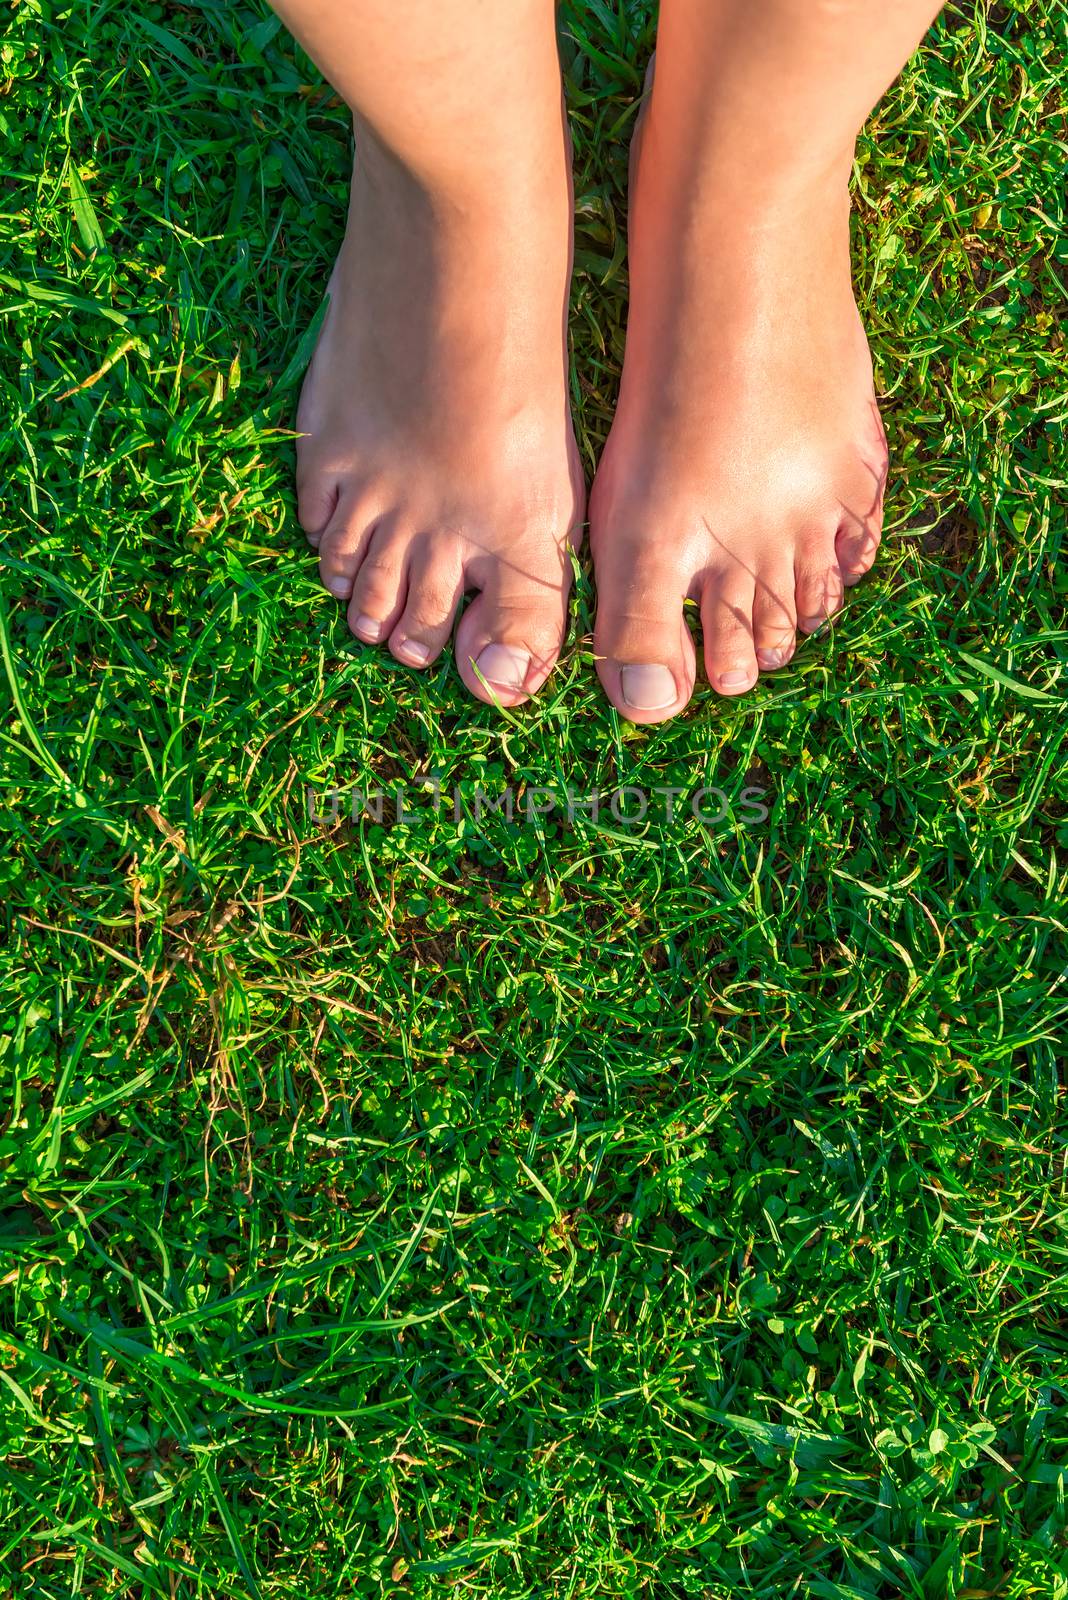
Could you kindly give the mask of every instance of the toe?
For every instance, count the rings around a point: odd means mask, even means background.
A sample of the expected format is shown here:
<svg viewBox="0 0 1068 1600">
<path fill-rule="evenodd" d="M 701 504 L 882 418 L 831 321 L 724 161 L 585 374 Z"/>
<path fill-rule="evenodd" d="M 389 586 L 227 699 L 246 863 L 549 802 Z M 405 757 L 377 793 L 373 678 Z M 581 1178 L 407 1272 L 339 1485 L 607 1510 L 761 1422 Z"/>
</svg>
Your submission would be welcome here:
<svg viewBox="0 0 1068 1600">
<path fill-rule="evenodd" d="M 882 517 L 881 508 L 864 517 L 846 511 L 838 530 L 835 549 L 837 562 L 844 585 L 850 586 L 858 582 L 873 566 L 881 540 Z"/>
<path fill-rule="evenodd" d="M 410 562 L 407 595 L 404 609 L 389 637 L 389 647 L 392 654 L 404 664 L 422 668 L 437 658 L 448 639 L 462 592 L 462 566 L 456 541 L 447 539 L 436 545 L 431 541 L 423 551 L 413 550 Z"/>
<path fill-rule="evenodd" d="M 753 604 L 753 640 L 757 662 L 762 671 L 772 671 L 786 664 L 796 650 L 796 622 L 794 573 L 791 566 L 781 563 L 766 573 L 758 573 Z"/>
<path fill-rule="evenodd" d="M 390 635 L 403 610 L 407 590 L 409 542 L 401 535 L 396 523 L 384 523 L 374 530 L 353 578 L 347 616 L 350 629 L 363 643 L 379 643 Z"/>
<path fill-rule="evenodd" d="M 594 642 L 598 674 L 607 696 L 623 717 L 640 725 L 662 722 L 682 710 L 692 694 L 696 672 L 695 654 L 683 607 L 690 582 L 679 567 L 666 564 L 656 549 L 640 549 L 632 558 L 617 545 L 597 565 L 598 603 Z"/>
<path fill-rule="evenodd" d="M 313 469 L 302 471 L 298 469 L 297 480 L 297 516 L 299 524 L 313 547 L 318 547 L 325 532 L 336 512 L 340 497 L 340 487 L 335 477 Z"/>
<path fill-rule="evenodd" d="M 705 666 L 711 686 L 723 696 L 736 696 L 753 687 L 758 677 L 758 664 L 755 652 L 754 627 L 755 583 L 734 570 L 728 574 L 713 574 L 705 584 L 701 604 Z"/>
<path fill-rule="evenodd" d="M 558 658 L 567 622 L 566 602 L 570 565 L 543 579 L 524 577 L 513 571 L 489 572 L 480 591 L 465 613 L 457 630 L 455 653 L 459 673 L 472 694 L 487 703 L 509 707 L 521 704 L 542 686 Z"/>
<path fill-rule="evenodd" d="M 798 626 L 804 632 L 811 633 L 823 625 L 841 605 L 844 593 L 842 575 L 832 551 L 825 556 L 814 548 L 810 554 L 799 556 L 795 569 L 795 598 Z"/>
<path fill-rule="evenodd" d="M 882 424 L 876 407 L 873 413 L 873 427 L 878 436 L 869 442 L 869 448 L 855 468 L 841 503 L 841 513 L 835 540 L 835 555 L 844 584 L 848 586 L 857 583 L 873 566 L 881 539 L 884 515 L 884 503 L 889 467 Z"/>
<path fill-rule="evenodd" d="M 342 496 L 329 523 L 319 539 L 311 541 L 318 547 L 320 578 L 325 588 L 338 599 L 347 600 L 351 596 L 354 578 L 368 544 L 374 525 L 372 509 L 356 500 Z"/>
</svg>

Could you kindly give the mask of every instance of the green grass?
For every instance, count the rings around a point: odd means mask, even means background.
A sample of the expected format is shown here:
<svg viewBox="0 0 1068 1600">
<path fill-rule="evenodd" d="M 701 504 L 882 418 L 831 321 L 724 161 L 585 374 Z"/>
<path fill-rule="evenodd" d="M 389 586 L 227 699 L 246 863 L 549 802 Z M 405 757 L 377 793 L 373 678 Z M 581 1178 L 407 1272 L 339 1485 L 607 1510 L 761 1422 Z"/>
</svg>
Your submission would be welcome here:
<svg viewBox="0 0 1068 1600">
<path fill-rule="evenodd" d="M 423 678 L 353 644 L 294 523 L 290 429 L 305 343 L 342 225 L 348 150 L 345 116 L 266 12 L 241 1 L 14 0 L 2 50 L 2 619 L 6 819 L 0 1161 L 0 1593 L 21 1597 L 575 1597 L 1066 1600 L 1068 1172 L 1064 1066 L 1068 832 L 1064 522 L 1066 10 L 1053 0 L 954 10 L 931 36 L 860 142 L 855 188 L 856 279 L 873 339 L 895 465 L 885 554 L 826 637 L 745 700 L 726 704 L 701 686 L 686 717 L 649 731 L 622 725 L 600 696 L 590 658 L 591 584 L 581 582 L 566 659 L 537 704 L 503 718 L 466 698 L 449 660 Z M 654 27 L 634 0 L 573 0 L 560 16 L 578 167 L 575 405 L 591 467 L 611 417 L 622 346 L 626 145 Z M 764 823 L 548 818 L 531 827 L 415 804 L 407 821 L 310 821 L 304 786 L 416 784 L 428 773 L 451 787 L 669 785 L 767 791 Z"/>
</svg>

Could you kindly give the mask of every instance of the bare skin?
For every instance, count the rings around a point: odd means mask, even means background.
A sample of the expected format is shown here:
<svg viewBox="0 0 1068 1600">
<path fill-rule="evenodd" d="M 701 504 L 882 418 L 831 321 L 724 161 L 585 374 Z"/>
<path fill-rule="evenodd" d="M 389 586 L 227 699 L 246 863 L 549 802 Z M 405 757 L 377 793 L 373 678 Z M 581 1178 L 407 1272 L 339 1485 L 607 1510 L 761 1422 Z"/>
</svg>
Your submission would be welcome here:
<svg viewBox="0 0 1068 1600">
<path fill-rule="evenodd" d="M 885 8 L 866 0 L 768 0 L 758 9 L 726 0 L 663 0 L 656 76 L 633 151 L 630 230 L 631 308 L 620 401 L 591 499 L 591 540 L 599 593 L 595 648 L 602 685 L 623 716 L 641 724 L 662 721 L 681 711 L 693 692 L 697 659 L 682 607 L 687 598 L 700 604 L 707 678 L 720 694 L 737 696 L 794 655 L 798 634 L 818 629 L 873 563 L 880 539 L 887 457 L 866 342 L 850 282 L 847 186 L 854 131 L 935 12 L 926 0 Z"/>
<path fill-rule="evenodd" d="M 519 0 L 507 13 L 464 0 L 414 0 L 400 28 L 389 5 L 370 0 L 330 9 L 288 0 L 279 7 L 355 110 L 356 150 L 347 232 L 329 288 L 329 305 L 298 410 L 298 515 L 318 554 L 323 583 L 346 605 L 349 627 L 366 644 L 385 644 L 397 660 L 416 669 L 432 664 L 449 640 L 464 592 L 478 591 L 455 632 L 457 668 L 473 695 L 511 707 L 540 688 L 557 658 L 565 628 L 572 551 L 580 539 L 585 507 L 584 481 L 568 408 L 566 321 L 571 231 L 568 153 L 550 6 L 543 0 Z"/>
<path fill-rule="evenodd" d="M 624 717 L 651 724 L 679 712 L 692 692 L 697 666 L 683 602 L 700 603 L 707 676 L 722 695 L 740 694 L 792 656 L 798 634 L 818 628 L 872 563 L 879 542 L 887 461 L 867 346 L 850 284 L 847 187 L 855 132 L 938 10 L 930 0 L 662 0 L 656 78 L 634 154 L 631 203 L 631 312 L 620 404 L 593 491 L 590 534 L 599 592 L 595 645 L 603 688 Z M 584 485 L 568 409 L 565 325 L 570 262 L 570 184 L 551 0 L 409 0 L 400 14 L 392 0 L 275 0 L 277 9 L 353 110 L 357 151 L 346 236 L 330 285 L 329 307 L 298 410 L 298 509 L 327 587 L 345 603 L 352 632 L 413 668 L 432 664 L 448 641 L 464 592 L 478 591 L 455 631 L 457 667 L 475 696 L 517 706 L 544 683 L 562 644 L 572 555 L 584 515 Z"/>
</svg>

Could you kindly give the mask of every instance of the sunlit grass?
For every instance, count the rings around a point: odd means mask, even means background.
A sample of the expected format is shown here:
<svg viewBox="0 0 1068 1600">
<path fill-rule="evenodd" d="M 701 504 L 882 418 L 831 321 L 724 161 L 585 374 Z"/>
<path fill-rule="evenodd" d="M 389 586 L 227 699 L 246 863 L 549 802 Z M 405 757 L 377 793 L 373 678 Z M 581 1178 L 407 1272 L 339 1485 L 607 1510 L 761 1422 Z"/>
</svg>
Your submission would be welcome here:
<svg viewBox="0 0 1068 1600">
<path fill-rule="evenodd" d="M 1066 1600 L 1066 921 L 1064 164 L 1066 12 L 1055 0 L 954 11 L 897 86 L 861 142 L 855 180 L 855 261 L 896 463 L 884 556 L 830 632 L 749 697 L 727 704 L 701 686 L 686 717 L 651 731 L 622 725 L 601 698 L 589 656 L 589 579 L 580 583 L 568 652 L 543 697 L 505 720 L 467 698 L 449 660 L 423 678 L 353 644 L 293 521 L 290 430 L 306 340 L 341 231 L 350 145 L 344 112 L 260 7 L 17 0 L 3 47 L 2 669 L 6 689 L 3 1013 L 0 1591 L 18 1597 L 620 1596 L 845 1600 Z M 560 17 L 578 170 L 573 390 L 588 464 L 607 433 L 623 347 L 626 144 L 654 31 L 646 6 L 573 0 Z M 654 805 L 641 827 L 606 817 L 456 820 L 451 797 L 502 788 L 722 787 L 734 809 L 718 824 Z M 406 787 L 409 817 L 316 824 L 304 799 L 329 787 Z M 767 820 L 743 825 L 744 788 L 764 789 Z"/>
</svg>

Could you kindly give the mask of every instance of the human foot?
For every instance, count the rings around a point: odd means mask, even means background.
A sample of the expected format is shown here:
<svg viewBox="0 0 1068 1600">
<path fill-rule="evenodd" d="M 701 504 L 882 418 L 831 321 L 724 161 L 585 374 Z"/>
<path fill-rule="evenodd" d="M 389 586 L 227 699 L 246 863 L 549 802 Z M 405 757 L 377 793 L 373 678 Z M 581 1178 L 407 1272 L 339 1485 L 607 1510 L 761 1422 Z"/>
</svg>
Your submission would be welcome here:
<svg viewBox="0 0 1068 1600">
<path fill-rule="evenodd" d="M 298 409 L 298 516 L 318 555 L 324 585 L 346 604 L 350 630 L 366 644 L 382 642 L 405 665 L 425 668 L 441 654 L 465 591 L 478 590 L 456 630 L 456 664 L 470 691 L 483 700 L 517 706 L 541 686 L 556 660 L 564 633 L 572 548 L 580 536 L 586 490 L 569 414 L 565 328 L 570 261 L 569 187 L 562 129 L 559 147 L 494 194 L 435 194 L 415 179 L 367 133 L 358 135 L 348 226 L 329 289 L 329 304 Z"/>
<path fill-rule="evenodd" d="M 797 631 L 812 632 L 837 609 L 846 588 L 870 569 L 879 543 L 887 465 L 885 438 L 873 389 L 870 356 L 850 283 L 847 191 L 841 177 L 772 184 L 726 160 L 696 177 L 659 138 L 655 90 L 631 161 L 631 309 L 620 401 L 591 497 L 591 539 L 599 596 L 594 643 L 602 685 L 621 714 L 637 723 L 657 723 L 681 711 L 693 691 L 697 661 L 682 606 L 687 598 L 700 603 L 706 672 L 718 693 L 737 696 L 794 655 Z"/>
</svg>

